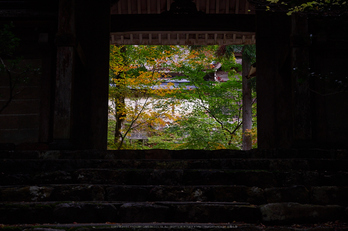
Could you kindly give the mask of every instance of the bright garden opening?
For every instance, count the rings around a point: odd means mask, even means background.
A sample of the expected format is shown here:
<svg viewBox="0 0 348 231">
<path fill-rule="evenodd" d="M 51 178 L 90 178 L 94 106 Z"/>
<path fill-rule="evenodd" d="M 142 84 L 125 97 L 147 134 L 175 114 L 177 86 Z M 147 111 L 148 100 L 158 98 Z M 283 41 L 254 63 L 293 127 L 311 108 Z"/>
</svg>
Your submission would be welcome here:
<svg viewBox="0 0 348 231">
<path fill-rule="evenodd" d="M 257 147 L 256 124 L 256 102 L 255 79 L 245 74 L 250 72 L 250 63 L 247 70 L 242 71 L 242 62 L 255 63 L 255 45 L 207 46 L 178 46 L 160 45 L 156 46 L 136 45 L 125 45 L 119 46 L 111 45 L 110 52 L 108 149 L 115 149 L 203 149 L 207 150 L 226 149 L 246 149 L 245 140 L 249 140 L 249 146 L 253 148 Z M 249 102 L 243 101 L 243 76 L 250 90 Z M 242 112 L 250 114 L 248 121 Z M 242 124 L 250 124 L 249 129 Z M 251 108 L 244 108 L 247 104 Z"/>
</svg>

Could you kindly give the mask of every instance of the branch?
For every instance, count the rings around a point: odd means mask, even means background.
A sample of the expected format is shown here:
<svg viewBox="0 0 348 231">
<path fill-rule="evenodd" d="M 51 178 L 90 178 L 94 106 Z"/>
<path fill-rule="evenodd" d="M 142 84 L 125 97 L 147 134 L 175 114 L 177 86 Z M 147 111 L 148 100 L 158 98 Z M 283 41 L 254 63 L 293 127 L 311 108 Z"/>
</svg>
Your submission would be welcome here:
<svg viewBox="0 0 348 231">
<path fill-rule="evenodd" d="M 131 130 L 137 127 L 138 127 L 138 125 L 134 127 L 133 126 L 134 124 L 138 119 L 146 107 L 147 106 L 147 102 L 150 97 L 151 96 L 147 96 L 147 97 L 144 104 L 143 103 L 142 107 L 140 111 L 132 121 L 129 127 L 125 133 L 124 136 L 125 138 L 126 136 L 130 131 Z"/>
<path fill-rule="evenodd" d="M 221 128 L 221 129 L 226 131 L 230 134 L 232 135 L 234 133 L 230 133 L 232 132 L 227 128 L 224 125 L 210 110 L 209 108 L 205 107 L 203 103 L 204 101 L 201 97 L 200 93 L 199 95 L 198 93 L 199 99 L 200 99 L 202 103 L 201 102 L 201 107 L 203 107 L 216 122 L 220 124 Z"/>
<path fill-rule="evenodd" d="M 146 121 L 139 123 L 130 129 L 134 129 L 146 123 Z"/>
<path fill-rule="evenodd" d="M 201 102 L 201 107 L 203 107 L 216 122 L 220 124 L 222 130 L 227 131 L 230 135 L 231 137 L 228 143 L 230 145 L 232 141 L 233 136 L 240 127 L 242 126 L 243 122 L 244 121 L 240 121 L 239 123 L 239 119 L 238 119 L 238 123 L 236 127 L 232 131 L 225 127 L 223 123 L 213 114 L 209 108 L 205 107 L 203 103 L 205 101 L 202 98 L 200 93 L 198 91 L 198 94 L 199 98 L 202 103 Z M 239 108 L 239 114 L 238 118 L 241 118 L 240 117 L 240 115 L 242 107 L 241 105 Z M 255 102 L 256 98 L 255 98 L 254 102 Z"/>
<path fill-rule="evenodd" d="M 243 121 L 239 122 L 239 123 L 236 127 L 232 132 L 233 135 L 240 127 L 243 123 Z"/>
<path fill-rule="evenodd" d="M 137 115 L 132 121 L 130 125 L 123 136 L 121 132 L 120 131 L 121 138 L 121 142 L 118 148 L 118 150 L 120 150 L 123 144 L 125 138 L 130 131 L 136 127 L 133 127 L 134 124 L 138 119 L 144 110 L 147 104 L 148 99 L 149 101 L 150 96 L 147 96 L 147 97 L 144 104 L 143 105 L 140 111 Z M 152 77 L 154 74 L 154 69 L 152 72 Z M 156 84 L 158 82 L 157 80 Z"/>
</svg>

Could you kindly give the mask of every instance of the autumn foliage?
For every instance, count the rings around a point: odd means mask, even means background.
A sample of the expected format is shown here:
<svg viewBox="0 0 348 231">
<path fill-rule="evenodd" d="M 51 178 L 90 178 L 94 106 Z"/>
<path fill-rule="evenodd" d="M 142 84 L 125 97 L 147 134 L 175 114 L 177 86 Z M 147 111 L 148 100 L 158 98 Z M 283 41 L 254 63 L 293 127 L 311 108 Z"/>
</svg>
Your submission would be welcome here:
<svg viewBox="0 0 348 231">
<path fill-rule="evenodd" d="M 113 117 L 113 139 L 109 141 L 109 147 L 119 149 L 137 149 L 136 144 L 132 144 L 128 141 L 150 138 L 146 148 L 185 149 L 238 149 L 241 142 L 241 113 L 242 109 L 241 102 L 241 80 L 237 73 L 238 67 L 234 55 L 222 58 L 216 57 L 216 46 L 198 47 L 168 46 L 111 46 L 110 53 L 110 89 L 109 93 L 110 105 L 110 111 Z M 228 80 L 214 77 L 217 62 L 222 63 L 222 69 L 228 73 Z M 176 78 L 171 77 L 173 73 L 177 74 Z M 181 83 L 174 85 L 173 80 Z M 206 78 L 208 74 L 211 78 Z"/>
<path fill-rule="evenodd" d="M 114 115 L 116 122 L 114 142 L 119 150 L 122 147 L 126 137 L 131 137 L 135 133 L 149 135 L 160 127 L 164 127 L 169 122 L 175 119 L 172 113 L 171 108 L 176 101 L 168 99 L 164 96 L 173 95 L 175 90 L 170 83 L 163 85 L 163 83 L 167 77 L 166 70 L 167 64 L 172 61 L 174 55 L 178 48 L 174 46 L 111 46 L 110 53 L 110 85 L 109 97 L 112 103 L 110 110 Z"/>
</svg>

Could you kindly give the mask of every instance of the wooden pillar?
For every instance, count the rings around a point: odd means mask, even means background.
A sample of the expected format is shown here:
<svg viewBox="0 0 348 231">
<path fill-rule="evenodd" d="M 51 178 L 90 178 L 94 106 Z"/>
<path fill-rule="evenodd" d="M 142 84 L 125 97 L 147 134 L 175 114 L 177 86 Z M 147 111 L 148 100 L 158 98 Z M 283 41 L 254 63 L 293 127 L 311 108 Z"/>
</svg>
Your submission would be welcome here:
<svg viewBox="0 0 348 231">
<path fill-rule="evenodd" d="M 55 62 L 57 57 L 56 48 L 54 42 L 54 37 L 56 34 L 56 30 L 57 26 L 55 22 L 51 27 L 52 28 L 47 28 L 47 33 L 42 34 L 44 38 L 40 42 L 41 46 L 42 60 L 42 72 L 41 87 L 41 91 L 40 98 L 41 96 L 40 117 L 40 128 L 39 143 L 47 143 L 52 141 L 53 117 L 53 112 L 54 102 L 52 103 L 54 93 L 51 87 L 55 84 L 56 74 L 56 64 Z"/>
<path fill-rule="evenodd" d="M 78 148 L 91 149 L 107 149 L 107 143 L 108 100 L 109 72 L 110 32 L 110 1 L 86 0 L 76 0 L 76 6 L 76 32 L 77 40 L 76 49 L 78 58 L 75 69 L 75 76 L 73 84 L 73 105 L 72 118 L 73 122 L 72 137 L 72 141 Z"/>
<path fill-rule="evenodd" d="M 70 148 L 71 146 L 70 140 L 71 136 L 71 129 L 72 91 L 72 83 L 74 76 L 75 54 L 74 46 L 75 44 L 75 12 L 74 0 L 60 0 L 59 3 L 58 31 L 56 39 L 57 49 L 57 59 L 55 93 L 53 136 L 54 141 L 53 148 Z"/>
<path fill-rule="evenodd" d="M 84 0 L 60 0 L 59 25 L 57 40 L 57 66 L 55 100 L 54 117 L 54 128 L 53 135 L 54 141 L 50 148 L 61 149 L 106 149 L 107 143 L 107 124 L 108 102 L 109 46 L 110 28 L 109 30 L 110 12 L 110 1 Z"/>
<path fill-rule="evenodd" d="M 258 123 L 258 147 L 262 149 L 283 148 L 288 148 L 292 146 L 292 95 L 290 37 L 291 29 L 291 24 L 290 17 L 284 14 L 258 11 L 257 16 L 256 42 L 257 50 L 257 99 L 258 105 L 257 109 Z"/>
<path fill-rule="evenodd" d="M 308 146 L 312 141 L 312 126 L 311 105 L 310 82 L 308 75 L 309 61 L 309 45 L 310 41 L 308 29 L 307 15 L 302 15 L 294 14 L 291 16 L 292 24 L 291 44 L 292 48 L 292 60 L 293 100 L 293 131 L 294 141 L 296 146 Z"/>
</svg>

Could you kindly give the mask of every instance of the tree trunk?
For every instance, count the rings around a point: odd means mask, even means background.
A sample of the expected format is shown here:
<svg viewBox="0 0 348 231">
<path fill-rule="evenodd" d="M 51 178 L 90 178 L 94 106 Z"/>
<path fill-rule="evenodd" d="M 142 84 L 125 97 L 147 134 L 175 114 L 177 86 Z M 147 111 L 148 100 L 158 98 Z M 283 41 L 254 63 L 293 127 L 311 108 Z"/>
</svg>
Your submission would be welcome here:
<svg viewBox="0 0 348 231">
<path fill-rule="evenodd" d="M 125 97 L 126 96 L 117 94 L 113 100 L 114 100 L 115 111 L 114 112 L 116 122 L 115 126 L 114 141 L 115 144 L 119 142 L 120 142 L 120 145 L 118 149 L 120 149 L 122 145 L 124 138 L 121 132 L 122 124 L 124 121 L 126 117 L 125 108 Z M 125 56 L 126 51 L 126 47 L 125 46 L 121 48 L 121 54 L 125 61 L 126 60 L 127 60 Z M 122 75 L 118 74 L 120 75 L 116 76 L 116 79 L 120 79 L 123 78 Z"/>
<path fill-rule="evenodd" d="M 251 65 L 250 61 L 246 59 L 244 54 L 243 54 L 242 63 L 242 92 L 243 98 L 242 102 L 243 108 L 242 119 L 243 123 L 242 128 L 243 135 L 242 140 L 242 150 L 248 150 L 252 149 L 252 141 L 251 132 L 250 134 L 252 127 L 252 100 L 251 89 L 251 85 L 248 79 L 246 78 L 248 75 Z M 242 53 L 245 53 L 244 52 L 244 46 L 243 49 Z"/>
<path fill-rule="evenodd" d="M 126 116 L 124 112 L 125 112 L 124 108 L 120 109 L 120 105 L 117 105 L 117 102 L 121 102 L 119 103 L 124 107 L 125 103 L 125 98 L 123 97 L 118 98 L 120 99 L 114 99 L 115 105 L 115 119 L 116 121 L 115 128 L 114 143 L 118 143 L 122 137 L 121 131 L 122 125 L 122 124 L 124 121 L 125 116 Z"/>
</svg>

